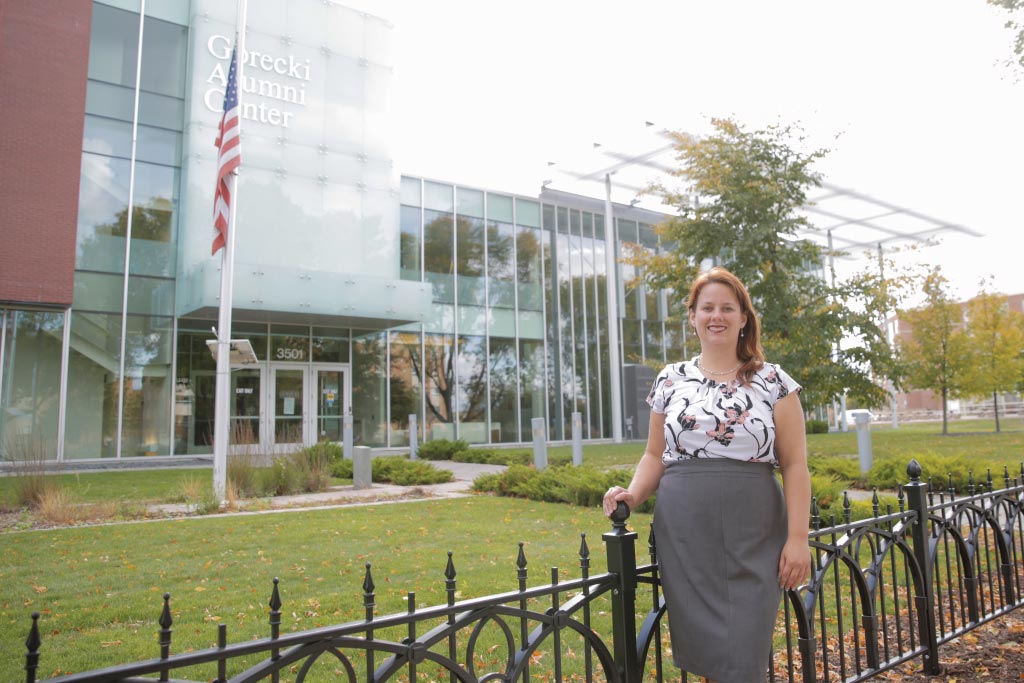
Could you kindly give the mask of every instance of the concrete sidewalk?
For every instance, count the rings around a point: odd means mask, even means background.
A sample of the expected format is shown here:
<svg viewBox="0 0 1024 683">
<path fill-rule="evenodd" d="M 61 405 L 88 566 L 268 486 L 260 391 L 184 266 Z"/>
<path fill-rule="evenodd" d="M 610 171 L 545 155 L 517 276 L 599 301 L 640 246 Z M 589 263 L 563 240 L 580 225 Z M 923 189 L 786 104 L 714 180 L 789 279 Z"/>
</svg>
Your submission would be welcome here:
<svg viewBox="0 0 1024 683">
<path fill-rule="evenodd" d="M 431 461 L 435 467 L 453 472 L 453 481 L 439 484 L 412 486 L 402 486 L 391 484 L 373 484 L 368 488 L 358 489 L 353 486 L 339 486 L 323 492 L 300 494 L 289 496 L 275 496 L 269 499 L 247 500 L 239 501 L 238 506 L 239 511 L 268 511 L 273 510 L 379 504 L 441 498 L 453 498 L 471 495 L 472 483 L 480 474 L 499 473 L 505 470 L 506 466 L 443 461 Z M 172 516 L 187 515 L 195 508 L 187 504 L 161 504 L 149 506 L 149 512 L 159 516 Z"/>
</svg>

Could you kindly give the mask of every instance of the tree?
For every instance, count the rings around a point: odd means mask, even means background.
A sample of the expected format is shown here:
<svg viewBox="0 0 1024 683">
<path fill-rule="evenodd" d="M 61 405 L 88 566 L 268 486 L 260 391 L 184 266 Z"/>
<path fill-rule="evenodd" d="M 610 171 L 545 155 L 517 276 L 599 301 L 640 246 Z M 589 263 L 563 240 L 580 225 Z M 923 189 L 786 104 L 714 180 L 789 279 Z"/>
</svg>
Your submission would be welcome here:
<svg viewBox="0 0 1024 683">
<path fill-rule="evenodd" d="M 963 307 L 951 299 L 947 287 L 947 281 L 937 266 L 925 276 L 922 289 L 925 296 L 925 304 L 919 308 L 901 312 L 900 320 L 908 325 L 912 334 L 902 339 L 901 349 L 907 368 L 907 383 L 910 387 L 929 390 L 942 394 L 943 434 L 948 434 L 948 398 L 961 395 L 970 384 L 974 360 L 971 351 L 971 341 L 963 323 Z"/>
<path fill-rule="evenodd" d="M 1005 9 L 1012 16 L 1005 22 L 1005 27 L 1015 32 L 1013 49 L 1014 53 L 1017 57 L 1016 61 L 1019 67 L 1024 67 L 1024 23 L 1013 17 L 1020 17 L 1017 13 L 1024 10 L 1024 0 L 988 0 L 989 4 Z"/>
<path fill-rule="evenodd" d="M 820 175 L 811 167 L 827 153 L 823 149 L 804 153 L 793 148 L 790 139 L 799 132 L 790 126 L 774 126 L 750 133 L 731 119 L 713 119 L 714 134 L 700 140 L 681 133 L 673 134 L 679 168 L 670 173 L 683 184 L 679 190 L 660 185 L 651 188 L 679 214 L 657 228 L 662 246 L 658 253 L 633 247 L 626 260 L 639 268 L 648 286 L 668 290 L 683 301 L 702 261 L 710 259 L 732 271 L 745 282 L 761 317 L 762 342 L 769 359 L 788 369 L 803 385 L 806 404 L 819 406 L 844 393 L 874 406 L 885 401 L 888 395 L 878 376 L 897 378 L 895 359 L 880 322 L 894 306 L 898 280 L 864 273 L 840 282 L 828 282 L 821 268 L 826 250 L 800 235 L 815 230 L 799 210 L 808 203 L 807 191 L 820 185 Z"/>
<path fill-rule="evenodd" d="M 997 396 L 1000 390 L 1013 390 L 1024 367 L 1024 358 L 1020 355 L 1024 346 L 1024 315 L 1010 309 L 1005 295 L 983 291 L 967 303 L 968 332 L 975 361 L 966 394 L 978 396 L 992 396 L 995 419 L 995 430 L 999 433 L 1000 427 Z"/>
</svg>

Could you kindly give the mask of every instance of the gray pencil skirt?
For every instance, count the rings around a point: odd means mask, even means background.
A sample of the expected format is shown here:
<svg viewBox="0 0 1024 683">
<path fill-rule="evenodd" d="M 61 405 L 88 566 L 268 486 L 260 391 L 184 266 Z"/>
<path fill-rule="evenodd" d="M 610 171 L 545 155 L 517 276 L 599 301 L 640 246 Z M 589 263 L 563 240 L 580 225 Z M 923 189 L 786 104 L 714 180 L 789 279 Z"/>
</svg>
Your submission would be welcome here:
<svg viewBox="0 0 1024 683">
<path fill-rule="evenodd" d="M 667 465 L 656 494 L 654 530 L 659 568 L 667 608 L 674 663 L 686 671 L 708 677 L 722 683 L 762 683 L 768 670 L 773 631 L 782 595 L 778 582 L 778 563 L 787 533 L 786 511 L 781 488 L 770 465 L 736 460 L 703 458 L 677 461 Z"/>
</svg>

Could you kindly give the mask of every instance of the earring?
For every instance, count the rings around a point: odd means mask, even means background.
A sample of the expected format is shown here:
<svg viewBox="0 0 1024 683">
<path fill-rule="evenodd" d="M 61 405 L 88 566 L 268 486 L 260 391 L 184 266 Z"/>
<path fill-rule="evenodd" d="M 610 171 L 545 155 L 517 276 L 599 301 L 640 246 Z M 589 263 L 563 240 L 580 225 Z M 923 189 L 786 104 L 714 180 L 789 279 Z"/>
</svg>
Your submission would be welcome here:
<svg viewBox="0 0 1024 683">
<path fill-rule="evenodd" d="M 745 330 L 743 329 L 741 329 L 740 336 L 742 339 L 745 335 Z"/>
</svg>

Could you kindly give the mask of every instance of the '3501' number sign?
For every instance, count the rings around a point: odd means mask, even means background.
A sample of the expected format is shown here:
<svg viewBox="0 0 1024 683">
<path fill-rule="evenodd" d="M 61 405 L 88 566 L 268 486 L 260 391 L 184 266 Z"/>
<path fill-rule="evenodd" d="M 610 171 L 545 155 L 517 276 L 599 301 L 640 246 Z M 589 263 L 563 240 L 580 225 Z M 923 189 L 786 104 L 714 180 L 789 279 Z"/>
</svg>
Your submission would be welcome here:
<svg viewBox="0 0 1024 683">
<path fill-rule="evenodd" d="M 305 351 L 301 349 L 279 347 L 276 350 L 276 359 L 281 360 L 303 361 L 305 357 Z"/>
</svg>

